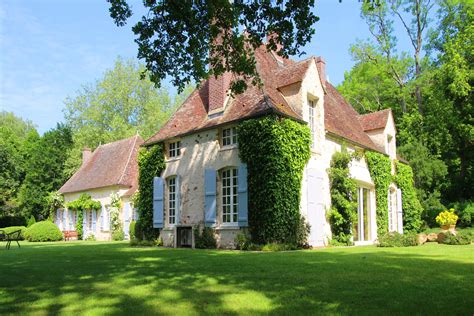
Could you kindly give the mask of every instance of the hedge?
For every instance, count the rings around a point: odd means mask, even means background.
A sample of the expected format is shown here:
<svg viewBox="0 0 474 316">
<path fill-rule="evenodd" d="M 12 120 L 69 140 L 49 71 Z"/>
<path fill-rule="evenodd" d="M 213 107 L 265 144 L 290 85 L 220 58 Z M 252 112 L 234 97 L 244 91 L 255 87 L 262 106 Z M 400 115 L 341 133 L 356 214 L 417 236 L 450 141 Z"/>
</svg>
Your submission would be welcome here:
<svg viewBox="0 0 474 316">
<path fill-rule="evenodd" d="M 26 240 L 33 242 L 58 241 L 62 240 L 63 236 L 61 232 L 57 226 L 53 223 L 49 221 L 42 221 L 34 224 L 31 227 L 27 228 L 24 234 Z"/>
</svg>

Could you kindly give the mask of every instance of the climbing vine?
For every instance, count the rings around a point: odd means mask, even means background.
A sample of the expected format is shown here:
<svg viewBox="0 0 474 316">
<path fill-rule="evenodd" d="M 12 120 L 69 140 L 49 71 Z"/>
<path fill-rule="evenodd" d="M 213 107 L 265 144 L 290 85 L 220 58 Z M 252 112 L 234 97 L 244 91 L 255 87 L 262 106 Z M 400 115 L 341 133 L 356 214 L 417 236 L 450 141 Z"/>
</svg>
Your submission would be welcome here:
<svg viewBox="0 0 474 316">
<path fill-rule="evenodd" d="M 281 243 L 303 244 L 307 236 L 307 225 L 301 225 L 300 205 L 302 178 L 304 167 L 310 157 L 311 134 L 307 126 L 289 119 L 285 119 L 274 116 L 269 116 L 258 119 L 253 119 L 242 122 L 238 128 L 239 153 L 242 160 L 247 164 L 248 172 L 249 218 L 249 228 L 253 242 L 261 244 L 274 242 Z"/>
<path fill-rule="evenodd" d="M 389 157 L 380 153 L 368 151 L 365 154 L 370 174 L 375 186 L 376 196 L 376 213 L 377 233 L 379 237 L 388 232 L 388 193 L 389 187 L 393 179 L 391 172 L 391 161 Z"/>
<path fill-rule="evenodd" d="M 410 231 L 417 231 L 421 228 L 422 222 L 421 218 L 421 214 L 423 210 L 420 202 L 417 197 L 413 179 L 413 172 L 410 166 L 397 161 L 395 165 L 396 167 L 396 172 L 395 181 L 398 187 L 402 192 L 403 223 L 405 230 Z"/>
<path fill-rule="evenodd" d="M 140 149 L 138 160 L 139 168 L 139 193 L 137 201 L 137 205 L 139 212 L 139 218 L 137 222 L 135 230 L 136 238 L 140 240 L 144 239 L 148 240 L 152 240 L 156 239 L 158 232 L 153 227 L 153 178 L 160 175 L 165 167 L 163 149 L 163 145 L 156 145 L 151 147 Z"/>
<path fill-rule="evenodd" d="M 331 209 L 328 216 L 331 227 L 333 243 L 348 245 L 352 245 L 352 225 L 357 219 L 357 203 L 356 196 L 357 186 L 355 182 L 350 176 L 349 165 L 351 161 L 352 157 L 343 146 L 341 153 L 340 151 L 333 154 L 328 172 L 330 181 L 331 203 Z"/>
<path fill-rule="evenodd" d="M 66 207 L 69 209 L 76 210 L 77 214 L 76 230 L 78 235 L 78 239 L 81 239 L 83 234 L 83 216 L 84 216 L 83 212 L 86 210 L 101 210 L 101 202 L 93 200 L 89 194 L 82 193 L 79 198 L 66 204 Z"/>
</svg>

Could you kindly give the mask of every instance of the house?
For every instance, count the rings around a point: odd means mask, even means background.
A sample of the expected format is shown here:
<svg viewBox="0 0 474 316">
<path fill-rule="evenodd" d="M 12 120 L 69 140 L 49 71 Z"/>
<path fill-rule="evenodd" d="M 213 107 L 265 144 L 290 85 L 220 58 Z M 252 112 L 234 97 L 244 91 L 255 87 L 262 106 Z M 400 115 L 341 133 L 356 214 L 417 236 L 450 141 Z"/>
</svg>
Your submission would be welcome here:
<svg viewBox="0 0 474 316">
<path fill-rule="evenodd" d="M 304 170 L 300 205 L 300 211 L 312 227 L 308 242 L 313 246 L 325 246 L 331 237 L 331 231 L 326 216 L 331 204 L 328 171 L 332 155 L 344 145 L 350 150 L 375 151 L 396 159 L 396 131 L 392 111 L 387 110 L 360 116 L 353 108 L 326 79 L 325 62 L 321 57 L 312 57 L 298 62 L 283 58 L 272 52 L 268 52 L 262 47 L 255 51 L 257 68 L 263 82 L 263 87 L 250 86 L 243 94 L 232 97 L 227 93 L 232 77 L 228 72 L 218 78 L 212 77 L 200 85 L 177 110 L 167 123 L 153 136 L 145 142 L 144 146 L 164 143 L 166 167 L 160 176 L 155 179 L 155 194 L 154 227 L 162 229 L 160 233 L 165 245 L 175 247 L 192 245 L 192 229 L 197 225 L 213 223 L 219 247 L 232 248 L 236 237 L 246 225 L 247 208 L 246 197 L 247 188 L 246 167 L 240 160 L 235 127 L 242 121 L 271 114 L 307 123 L 311 130 L 312 138 L 311 157 Z M 358 222 L 355 226 L 354 239 L 355 244 L 371 244 L 377 239 L 375 192 L 374 185 L 365 159 L 357 159 L 350 164 L 350 174 L 358 182 Z M 401 231 L 401 193 L 393 183 L 390 192 L 389 215 L 390 231 Z"/>
<path fill-rule="evenodd" d="M 118 193 L 120 201 L 119 217 L 123 227 L 125 238 L 129 238 L 129 227 L 131 220 L 138 218 L 130 197 L 138 190 L 138 165 L 137 158 L 139 149 L 144 140 L 139 135 L 99 146 L 93 152 L 87 148 L 83 151 L 82 164 L 78 171 L 60 188 L 59 192 L 64 196 L 65 204 L 77 199 L 84 193 L 90 195 L 92 199 L 101 203 L 101 210 L 85 210 L 83 218 L 83 239 L 92 235 L 98 240 L 111 240 L 110 218 L 111 196 Z M 67 208 L 56 210 L 55 221 L 61 231 L 75 231 L 78 216 L 77 211 Z"/>
</svg>

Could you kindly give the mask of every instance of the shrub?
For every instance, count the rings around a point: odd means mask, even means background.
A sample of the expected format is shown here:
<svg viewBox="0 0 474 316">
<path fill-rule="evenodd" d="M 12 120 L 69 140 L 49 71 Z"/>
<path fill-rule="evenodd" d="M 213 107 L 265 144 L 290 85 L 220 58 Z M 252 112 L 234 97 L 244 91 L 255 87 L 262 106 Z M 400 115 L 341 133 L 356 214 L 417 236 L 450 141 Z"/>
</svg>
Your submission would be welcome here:
<svg viewBox="0 0 474 316">
<path fill-rule="evenodd" d="M 135 230 L 136 232 L 136 221 L 131 221 L 129 228 L 129 231 L 130 239 L 135 239 L 136 237 Z"/>
<path fill-rule="evenodd" d="M 115 241 L 120 241 L 124 240 L 125 237 L 124 234 L 123 230 L 117 230 L 112 233 L 112 240 Z"/>
<path fill-rule="evenodd" d="M 444 234 L 444 238 L 439 238 L 440 243 L 450 245 L 470 245 L 473 237 L 470 233 L 458 232 L 456 235 L 448 231 L 449 232 L 441 233 Z"/>
<path fill-rule="evenodd" d="M 237 235 L 235 239 L 235 246 L 237 250 L 248 250 L 250 245 L 252 244 L 252 243 L 249 236 L 248 235 L 244 233 L 241 233 Z"/>
<path fill-rule="evenodd" d="M 27 227 L 29 227 L 36 223 L 36 221 L 33 215 L 32 214 L 28 220 L 27 225 Z"/>
<path fill-rule="evenodd" d="M 155 241 L 143 240 L 134 239 L 130 240 L 130 246 L 133 247 L 151 247 L 155 246 Z"/>
<path fill-rule="evenodd" d="M 88 241 L 96 241 L 95 235 L 93 234 L 89 234 L 86 238 L 85 240 Z"/>
<path fill-rule="evenodd" d="M 452 207 L 456 209 L 455 214 L 459 216 L 457 225 L 461 227 L 471 227 L 474 222 L 474 202 L 472 201 L 466 201 L 468 202 L 459 203 L 459 202 L 454 204 Z"/>
<path fill-rule="evenodd" d="M 261 251 L 273 252 L 284 251 L 294 250 L 298 249 L 294 246 L 296 245 L 289 244 L 271 243 L 267 244 L 265 244 L 261 249 Z"/>
<path fill-rule="evenodd" d="M 213 249 L 217 248 L 217 242 L 215 236 L 215 231 L 214 229 L 209 227 L 204 227 L 201 231 L 198 225 L 194 230 L 195 248 L 206 249 Z"/>
<path fill-rule="evenodd" d="M 4 234 L 8 234 L 18 230 L 21 230 L 20 237 L 21 240 L 23 240 L 25 239 L 24 235 L 27 228 L 24 226 L 12 226 L 10 227 L 0 228 L 0 230 L 2 230 L 6 233 Z"/>
<path fill-rule="evenodd" d="M 26 240 L 33 242 L 58 241 L 62 240 L 63 236 L 61 232 L 57 226 L 53 223 L 49 221 L 42 221 L 34 224 L 31 227 L 27 228 L 24 234 Z"/>
<path fill-rule="evenodd" d="M 378 246 L 381 247 L 400 247 L 417 246 L 419 245 L 417 239 L 417 237 L 415 233 L 400 234 L 396 232 L 390 232 L 392 233 L 388 233 L 381 235 L 378 239 Z"/>
<path fill-rule="evenodd" d="M 162 247 L 164 245 L 163 240 L 161 237 L 159 237 L 154 241 L 154 245 L 158 247 Z"/>
<path fill-rule="evenodd" d="M 446 210 L 440 213 L 439 214 L 436 218 L 436 222 L 441 226 L 450 225 L 455 225 L 458 219 L 458 216 L 454 213 L 454 209 L 451 208 L 450 210 Z"/>
</svg>

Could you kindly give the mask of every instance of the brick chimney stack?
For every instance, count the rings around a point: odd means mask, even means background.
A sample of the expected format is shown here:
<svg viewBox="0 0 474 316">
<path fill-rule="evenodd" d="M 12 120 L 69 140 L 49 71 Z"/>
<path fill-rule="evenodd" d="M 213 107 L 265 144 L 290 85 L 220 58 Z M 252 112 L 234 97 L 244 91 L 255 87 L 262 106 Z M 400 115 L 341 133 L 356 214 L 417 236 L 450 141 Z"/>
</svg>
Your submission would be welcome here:
<svg viewBox="0 0 474 316">
<path fill-rule="evenodd" d="M 326 64 L 323 58 L 321 56 L 316 58 L 316 64 L 323 87 L 327 86 L 326 85 L 327 78 L 326 71 Z"/>
<path fill-rule="evenodd" d="M 232 80 L 232 76 L 230 72 L 226 72 L 216 78 L 214 75 L 209 78 L 209 106 L 208 113 L 214 113 L 224 110 L 225 104 L 227 100 L 231 82 Z"/>
<path fill-rule="evenodd" d="M 86 148 L 83 149 L 82 156 L 82 165 L 85 165 L 90 159 L 92 155 L 92 153 L 91 149 L 86 147 Z"/>
</svg>

